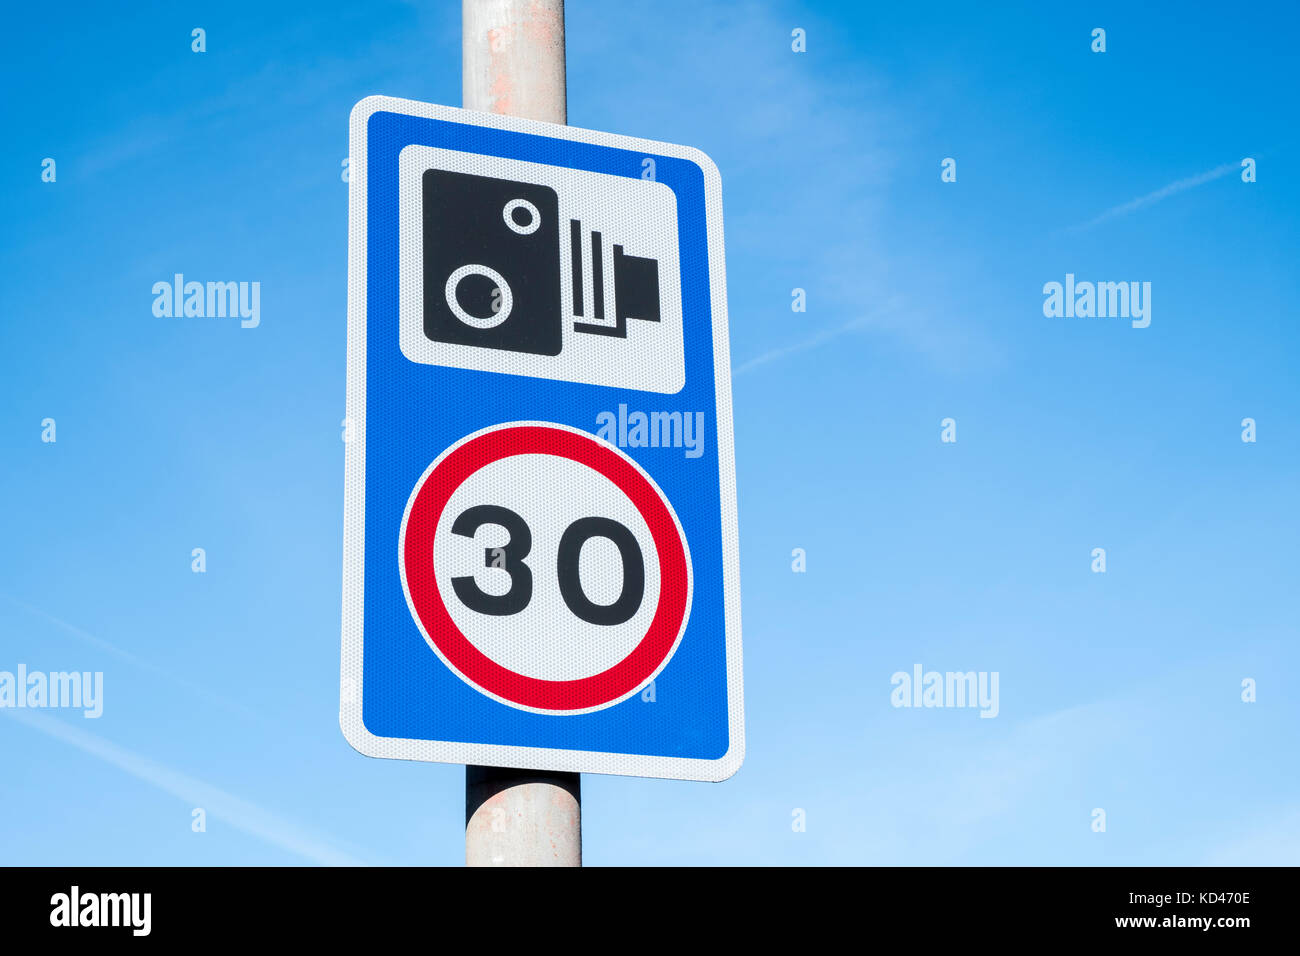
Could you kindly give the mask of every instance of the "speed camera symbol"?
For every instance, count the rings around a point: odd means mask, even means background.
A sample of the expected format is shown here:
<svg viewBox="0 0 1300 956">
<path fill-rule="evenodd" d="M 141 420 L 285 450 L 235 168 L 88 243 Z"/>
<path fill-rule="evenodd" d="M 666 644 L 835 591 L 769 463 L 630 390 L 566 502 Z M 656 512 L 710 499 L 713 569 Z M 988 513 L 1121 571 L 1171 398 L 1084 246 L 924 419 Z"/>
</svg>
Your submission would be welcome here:
<svg viewBox="0 0 1300 956">
<path fill-rule="evenodd" d="M 561 254 L 568 255 L 574 332 L 626 339 L 628 319 L 660 321 L 659 261 L 626 252 L 622 243 L 612 243 L 612 276 L 606 277 L 604 248 L 611 238 L 573 218 L 561 223 L 557 191 L 549 186 L 439 169 L 426 169 L 422 175 L 424 300 L 423 331 L 430 341 L 552 356 L 560 354 L 564 342 Z M 584 300 L 585 274 L 591 290 L 590 300 Z"/>
</svg>

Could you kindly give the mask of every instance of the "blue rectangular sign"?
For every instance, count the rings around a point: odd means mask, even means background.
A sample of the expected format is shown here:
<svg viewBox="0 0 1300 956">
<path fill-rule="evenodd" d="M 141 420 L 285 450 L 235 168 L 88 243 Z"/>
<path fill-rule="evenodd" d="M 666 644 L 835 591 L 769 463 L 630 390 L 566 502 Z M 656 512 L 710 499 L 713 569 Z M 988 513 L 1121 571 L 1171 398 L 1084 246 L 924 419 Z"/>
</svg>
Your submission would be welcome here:
<svg viewBox="0 0 1300 956">
<path fill-rule="evenodd" d="M 563 126 L 383 97 L 369 97 L 355 106 L 351 120 L 348 368 L 341 725 L 350 744 L 366 755 L 538 769 L 718 780 L 734 774 L 744 754 L 737 540 L 720 182 L 715 164 L 694 149 Z"/>
</svg>

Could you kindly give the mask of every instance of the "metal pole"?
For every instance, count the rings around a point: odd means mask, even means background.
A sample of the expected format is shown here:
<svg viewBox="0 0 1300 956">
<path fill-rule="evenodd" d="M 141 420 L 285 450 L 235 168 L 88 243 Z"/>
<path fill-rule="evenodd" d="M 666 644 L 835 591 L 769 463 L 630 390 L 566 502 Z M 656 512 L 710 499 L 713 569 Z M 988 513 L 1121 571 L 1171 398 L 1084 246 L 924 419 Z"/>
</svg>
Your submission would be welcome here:
<svg viewBox="0 0 1300 956">
<path fill-rule="evenodd" d="M 510 115 L 563 124 L 567 122 L 564 17 L 564 0 L 462 0 L 463 36 L 462 96 L 464 108 Z"/>
<path fill-rule="evenodd" d="M 581 866 L 581 809 L 580 774 L 466 766 L 466 866 Z"/>
<path fill-rule="evenodd" d="M 564 0 L 462 0 L 463 42 L 463 107 L 563 124 L 567 122 L 564 14 Z M 581 799 L 579 774 L 466 766 L 466 865 L 471 866 L 581 866 Z"/>
</svg>

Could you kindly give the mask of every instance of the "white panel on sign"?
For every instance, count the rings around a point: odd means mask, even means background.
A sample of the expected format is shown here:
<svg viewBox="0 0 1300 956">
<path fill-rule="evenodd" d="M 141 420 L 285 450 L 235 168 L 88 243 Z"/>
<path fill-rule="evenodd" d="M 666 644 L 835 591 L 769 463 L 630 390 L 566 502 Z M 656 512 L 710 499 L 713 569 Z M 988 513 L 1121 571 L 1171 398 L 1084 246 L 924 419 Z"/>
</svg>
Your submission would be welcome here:
<svg viewBox="0 0 1300 956">
<path fill-rule="evenodd" d="M 672 189 L 659 182 L 410 144 L 400 153 L 401 349 L 408 359 L 422 363 L 671 393 L 679 391 L 685 382 L 676 198 Z M 519 321 L 526 309 L 533 326 L 549 319 L 548 306 L 555 309 L 560 336 L 534 351 L 482 347 L 449 320 L 452 335 L 427 334 L 444 308 L 462 325 L 496 328 L 513 319 L 521 335 L 529 334 L 529 323 Z M 440 189 L 454 194 L 449 227 L 427 226 L 426 205 Z M 461 284 L 477 276 L 485 278 L 485 310 L 475 316 L 457 300 Z M 541 187 L 548 202 L 534 202 L 516 191 L 520 183 Z M 518 267 L 508 276 L 478 260 L 504 257 Z M 555 282 L 537 282 L 529 268 L 554 273 Z M 438 263 L 426 261 L 426 248 L 436 245 Z M 559 293 L 553 305 L 542 300 Z"/>
</svg>

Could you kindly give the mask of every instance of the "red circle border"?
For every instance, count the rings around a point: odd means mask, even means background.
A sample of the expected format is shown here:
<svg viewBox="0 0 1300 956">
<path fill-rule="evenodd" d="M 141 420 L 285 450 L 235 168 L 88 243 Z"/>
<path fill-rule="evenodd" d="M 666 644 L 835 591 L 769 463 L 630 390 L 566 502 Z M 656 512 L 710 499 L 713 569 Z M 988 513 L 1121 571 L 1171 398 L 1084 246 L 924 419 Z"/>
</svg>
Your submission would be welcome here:
<svg viewBox="0 0 1300 956">
<path fill-rule="evenodd" d="M 542 424 L 503 425 L 468 439 L 445 455 L 418 483 L 409 501 L 399 549 L 408 603 L 427 638 L 453 670 L 477 688 L 505 702 L 529 709 L 564 712 L 596 710 L 630 696 L 661 668 L 675 648 L 686 616 L 690 589 L 689 564 L 678 523 L 660 492 L 630 459 L 590 435 Z M 507 669 L 478 650 L 452 621 L 439 590 L 432 556 L 434 535 L 448 500 L 468 477 L 492 462 L 523 454 L 553 454 L 592 468 L 616 485 L 635 505 L 646 522 L 659 555 L 660 599 L 645 636 L 623 660 L 600 673 L 569 681 L 553 681 L 530 677 Z"/>
</svg>

